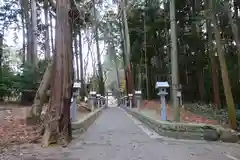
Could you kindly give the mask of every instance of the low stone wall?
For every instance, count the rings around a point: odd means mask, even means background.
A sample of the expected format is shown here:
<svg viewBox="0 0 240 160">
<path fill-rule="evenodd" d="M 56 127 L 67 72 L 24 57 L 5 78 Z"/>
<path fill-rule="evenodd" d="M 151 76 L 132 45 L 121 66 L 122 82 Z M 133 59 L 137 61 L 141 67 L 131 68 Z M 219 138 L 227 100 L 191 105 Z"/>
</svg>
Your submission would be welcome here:
<svg viewBox="0 0 240 160">
<path fill-rule="evenodd" d="M 202 124 L 190 123 L 181 123 L 165 121 L 161 121 L 153 119 L 133 110 L 126 107 L 124 107 L 125 110 L 132 115 L 138 119 L 144 124 L 162 136 L 170 137 L 178 139 L 185 139 L 198 140 L 217 141 L 230 142 L 235 143 L 240 142 L 239 134 L 236 132 L 232 130 L 223 128 L 223 127 L 215 125 Z"/>
<path fill-rule="evenodd" d="M 85 132 L 88 128 L 90 126 L 91 126 L 101 113 L 104 108 L 100 108 L 98 109 L 97 109 L 93 112 L 92 112 L 87 115 L 82 119 L 76 122 L 73 122 L 72 124 L 72 128 L 76 134 L 77 131 L 77 133 L 81 133 Z"/>
</svg>

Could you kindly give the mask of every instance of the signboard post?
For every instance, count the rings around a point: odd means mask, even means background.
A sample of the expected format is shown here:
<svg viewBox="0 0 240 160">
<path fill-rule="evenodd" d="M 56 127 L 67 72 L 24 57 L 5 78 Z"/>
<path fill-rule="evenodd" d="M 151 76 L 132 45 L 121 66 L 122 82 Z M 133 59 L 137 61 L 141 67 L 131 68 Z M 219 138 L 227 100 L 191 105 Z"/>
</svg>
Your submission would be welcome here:
<svg viewBox="0 0 240 160">
<path fill-rule="evenodd" d="M 75 82 L 73 86 L 73 93 L 72 97 L 71 112 L 71 121 L 73 122 L 77 121 L 77 106 L 76 102 L 78 94 L 78 91 L 80 87 L 81 89 L 81 84 L 76 82 Z"/>
</svg>

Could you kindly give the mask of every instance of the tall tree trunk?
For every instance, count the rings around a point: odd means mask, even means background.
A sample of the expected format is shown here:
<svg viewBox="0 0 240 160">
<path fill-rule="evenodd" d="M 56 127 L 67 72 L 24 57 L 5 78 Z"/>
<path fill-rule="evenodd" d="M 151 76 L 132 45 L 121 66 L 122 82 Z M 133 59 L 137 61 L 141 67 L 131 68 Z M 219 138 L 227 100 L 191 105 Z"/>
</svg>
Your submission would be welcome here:
<svg viewBox="0 0 240 160">
<path fill-rule="evenodd" d="M 227 9 L 228 17 L 231 27 L 234 39 L 236 43 L 238 55 L 238 70 L 239 72 L 238 75 L 239 73 L 238 78 L 240 83 L 240 45 L 239 32 L 238 27 L 236 23 L 237 23 L 238 15 L 235 15 L 235 17 L 233 20 L 232 13 L 232 5 L 231 7 L 228 0 L 227 1 L 225 0 L 225 4 Z M 236 11 L 237 13 L 236 14 L 239 12 L 237 11 Z"/>
<path fill-rule="evenodd" d="M 56 46 L 56 55 L 54 53 L 52 82 L 51 86 L 52 88 L 50 104 L 47 114 L 47 117 L 45 125 L 45 130 L 43 138 L 43 146 L 48 146 L 49 144 L 50 137 L 54 137 L 59 144 L 66 145 L 68 144 L 72 137 L 71 133 L 70 110 L 71 101 L 73 84 L 73 62 L 72 39 L 72 27 L 70 21 L 69 13 L 70 9 L 70 4 L 71 6 L 70 0 L 57 0 L 56 3 L 56 34 L 55 42 Z"/>
<path fill-rule="evenodd" d="M 36 0 L 31 0 L 31 13 L 32 31 L 31 35 L 32 33 L 32 45 L 33 49 L 31 55 L 31 61 L 33 65 L 36 65 L 37 63 L 37 13 Z"/>
<path fill-rule="evenodd" d="M 85 92 L 86 94 L 85 85 L 84 75 L 83 66 L 83 60 L 82 45 L 82 39 L 81 32 L 81 28 L 79 28 L 79 53 L 80 69 L 80 79 L 81 85 L 80 94 L 81 100 L 84 100 Z"/>
<path fill-rule="evenodd" d="M 220 97 L 219 84 L 219 80 L 218 65 L 216 61 L 215 53 L 213 49 L 212 36 L 212 30 L 210 26 L 210 23 L 207 30 L 208 34 L 209 39 L 208 37 L 208 39 L 209 43 L 208 41 L 209 49 L 209 54 L 211 62 L 212 76 L 213 89 L 214 95 L 214 103 L 217 108 L 220 108 L 221 104 Z"/>
<path fill-rule="evenodd" d="M 46 101 L 47 97 L 47 90 L 49 89 L 52 77 L 53 72 L 52 71 L 52 64 L 49 64 L 46 70 L 45 71 L 45 72 L 42 79 L 35 96 L 31 111 L 31 117 L 40 117 L 40 116 L 42 109 L 43 106 Z"/>
<path fill-rule="evenodd" d="M 76 70 L 77 74 L 76 75 L 76 80 L 79 81 L 80 80 L 79 71 L 79 58 L 78 54 L 79 56 L 78 49 L 78 44 L 77 37 L 77 33 L 75 33 L 74 42 L 74 46 L 75 56 Z"/>
<path fill-rule="evenodd" d="M 32 27 L 30 19 L 29 10 L 30 6 L 29 8 L 29 0 L 21 0 L 21 2 L 24 8 L 24 15 L 26 24 L 27 38 L 27 62 L 31 64 L 33 63 L 32 60 L 33 47 L 32 44 Z"/>
<path fill-rule="evenodd" d="M 149 90 L 149 82 L 148 77 L 149 79 L 148 74 L 148 65 L 147 58 L 148 60 L 147 55 L 147 46 L 146 48 L 147 44 L 147 38 L 146 23 L 146 15 L 145 15 L 146 13 L 144 12 L 144 55 L 145 53 L 144 57 L 145 71 L 146 84 L 147 98 L 148 101 L 150 99 Z"/>
<path fill-rule="evenodd" d="M 199 71 L 198 72 L 198 81 L 199 79 L 198 86 L 199 89 L 200 101 L 204 102 L 202 101 L 204 101 L 205 91 L 204 82 L 204 78 L 203 71 L 201 70 Z"/>
<path fill-rule="evenodd" d="M 233 2 L 234 6 L 234 10 L 235 14 L 234 14 L 237 26 L 238 26 L 239 29 L 240 27 L 240 20 L 239 16 L 240 2 L 239 4 L 238 0 L 234 0 Z M 240 37 L 240 31 L 238 36 Z M 240 69 L 239 70 L 240 72 Z"/>
<path fill-rule="evenodd" d="M 103 97 L 105 94 L 105 88 L 103 78 L 102 66 L 101 62 L 101 58 L 99 44 L 98 26 L 96 18 L 97 18 L 96 11 L 95 0 L 93 0 L 94 12 L 95 27 L 94 25 L 95 32 L 94 30 L 95 34 L 96 42 L 97 54 L 97 58 L 98 72 L 99 82 L 99 86 L 98 93 L 100 93 Z"/>
<path fill-rule="evenodd" d="M 225 58 L 224 53 L 221 42 L 220 29 L 218 26 L 215 15 L 215 12 L 211 9 L 213 9 L 213 2 L 215 2 L 215 0 L 210 0 L 210 8 L 212 11 L 212 15 L 211 19 L 214 27 L 214 31 L 216 42 L 218 57 L 220 64 L 221 71 L 223 84 L 226 101 L 228 108 L 228 116 L 231 126 L 232 129 L 236 129 L 237 128 L 236 117 L 236 113 L 235 106 L 232 94 L 230 81 L 229 80 L 227 67 Z"/>
<path fill-rule="evenodd" d="M 48 16 L 49 10 L 48 12 L 49 4 L 49 0 L 44 0 L 44 9 L 45 25 L 45 59 L 50 60 L 50 49 L 49 34 L 49 21 Z"/>
<path fill-rule="evenodd" d="M 0 34 L 0 87 L 2 85 L 3 77 L 2 78 L 2 73 L 3 65 L 2 67 L 3 57 L 3 38 L 4 36 L 1 32 Z M 0 101 L 3 101 L 3 98 L 0 93 Z"/>
<path fill-rule="evenodd" d="M 199 95 L 200 101 L 204 101 L 205 93 L 204 79 L 203 70 L 202 55 L 200 50 L 199 47 L 195 46 L 194 51 L 196 53 L 196 57 L 198 61 L 197 62 L 197 69 L 198 83 Z M 198 14 L 200 11 L 200 5 L 198 0 L 193 0 L 192 3 L 192 16 L 193 18 L 197 16 L 197 12 Z M 193 23 L 192 26 L 192 30 L 193 34 L 197 36 L 197 40 L 199 41 L 200 37 L 199 33 L 200 31 L 199 27 L 197 23 Z"/>
<path fill-rule="evenodd" d="M 126 89 L 126 93 L 129 93 L 128 86 L 127 81 L 128 83 L 127 74 L 127 68 L 125 66 L 127 65 L 126 62 L 126 57 L 125 59 L 126 54 L 125 56 L 126 51 L 126 47 L 124 37 L 124 29 L 122 23 L 120 22 L 119 25 L 120 30 L 121 44 L 122 54 L 122 58 L 124 66 L 124 72 L 125 81 L 124 85 L 126 86 L 124 86 Z M 121 21 L 122 20 L 118 20 L 120 21 Z"/>
<path fill-rule="evenodd" d="M 26 17 L 25 19 L 24 9 L 24 5 L 23 0 L 20 0 L 21 11 L 21 15 L 22 29 L 22 39 L 23 43 L 22 46 L 23 44 L 22 49 L 22 62 L 24 65 L 26 58 L 26 52 L 25 54 L 26 50 L 25 52 L 26 48 L 26 36 L 25 27 L 26 29 L 25 22 Z"/>
<path fill-rule="evenodd" d="M 53 33 L 53 27 L 52 20 L 53 16 L 52 18 L 52 14 L 51 11 L 49 15 L 50 17 L 50 26 L 51 40 L 52 54 L 56 53 L 55 52 L 54 40 Z"/>
<path fill-rule="evenodd" d="M 213 34 L 212 33 L 211 20 L 209 19 L 208 18 L 206 22 L 207 26 L 207 30 L 208 46 L 208 54 L 210 58 L 211 62 L 212 79 L 213 89 L 214 99 L 214 103 L 217 109 L 218 108 L 219 108 L 221 104 L 220 98 L 219 85 L 219 81 L 218 66 L 216 60 L 215 53 L 213 47 L 213 42 L 212 38 Z M 205 10 L 209 9 L 209 5 L 208 0 L 205 0 Z M 208 14 L 207 17 L 212 16 Z"/>
<path fill-rule="evenodd" d="M 113 37 L 112 32 L 112 23 L 109 23 L 109 38 L 111 38 L 111 41 L 109 43 L 109 49 L 111 55 L 112 53 L 114 57 L 113 59 L 115 67 L 116 74 L 117 86 L 118 91 L 120 88 L 119 71 L 118 67 L 117 57 L 114 44 L 113 39 L 110 37 Z M 119 92 L 118 95 L 120 95 Z"/>
<path fill-rule="evenodd" d="M 127 77 L 128 93 L 133 93 L 134 87 L 134 83 L 132 73 L 132 67 L 130 61 L 130 57 L 131 51 L 130 42 L 129 31 L 127 18 L 126 9 L 127 4 L 122 0 L 121 3 L 122 13 L 122 17 L 124 33 L 124 38 L 125 54 L 124 52 L 125 56 L 125 62 L 126 66 L 125 66 L 127 70 Z"/>
</svg>

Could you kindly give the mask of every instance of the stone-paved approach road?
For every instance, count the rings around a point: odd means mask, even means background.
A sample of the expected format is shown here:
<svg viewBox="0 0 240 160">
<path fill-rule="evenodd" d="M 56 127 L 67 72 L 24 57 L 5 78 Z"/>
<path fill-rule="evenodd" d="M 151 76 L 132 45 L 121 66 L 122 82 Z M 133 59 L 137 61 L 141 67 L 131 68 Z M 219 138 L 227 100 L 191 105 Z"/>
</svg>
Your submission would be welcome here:
<svg viewBox="0 0 240 160">
<path fill-rule="evenodd" d="M 140 122 L 135 120 L 122 109 L 117 107 L 105 109 L 92 126 L 78 139 L 71 143 L 68 148 L 60 149 L 44 150 L 37 156 L 37 150 L 35 149 L 31 154 L 23 152 L 23 160 L 38 160 L 42 159 L 55 160 L 240 160 L 240 147 L 236 144 L 209 143 L 201 141 L 176 140 L 172 140 L 155 136 L 149 136 L 149 130 L 145 130 L 138 126 Z M 34 153 L 39 159 L 30 158 Z"/>
</svg>

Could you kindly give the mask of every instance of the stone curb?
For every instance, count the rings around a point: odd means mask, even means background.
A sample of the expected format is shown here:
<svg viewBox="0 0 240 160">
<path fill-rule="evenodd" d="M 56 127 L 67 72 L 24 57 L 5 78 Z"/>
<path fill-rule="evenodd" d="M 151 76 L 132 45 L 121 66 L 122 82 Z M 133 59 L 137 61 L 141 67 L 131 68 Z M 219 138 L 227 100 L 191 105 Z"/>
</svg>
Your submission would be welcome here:
<svg viewBox="0 0 240 160">
<path fill-rule="evenodd" d="M 236 132 L 230 129 L 226 129 L 220 126 L 214 125 L 203 124 L 189 123 L 180 123 L 176 122 L 174 123 L 166 121 L 161 121 L 153 119 L 133 110 L 126 107 L 123 107 L 126 111 L 135 117 L 139 120 L 144 124 L 159 134 L 159 135 L 178 139 L 202 140 L 211 141 L 220 141 L 225 142 L 238 143 L 240 142 L 240 138 L 239 133 Z"/>
<path fill-rule="evenodd" d="M 97 109 L 93 112 L 92 112 L 87 115 L 82 119 L 76 122 L 73 122 L 72 125 L 72 130 L 76 130 L 81 133 L 85 132 L 88 128 L 89 127 L 90 127 L 101 113 L 103 109 L 106 109 L 102 107 L 102 108 Z"/>
</svg>

